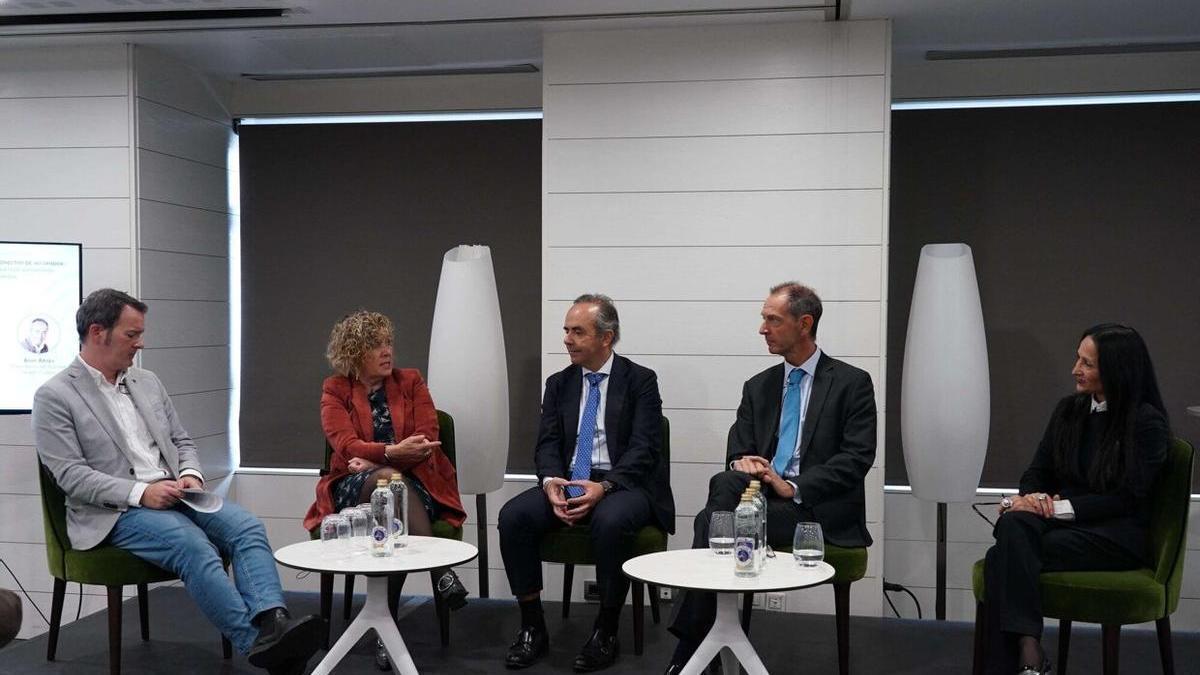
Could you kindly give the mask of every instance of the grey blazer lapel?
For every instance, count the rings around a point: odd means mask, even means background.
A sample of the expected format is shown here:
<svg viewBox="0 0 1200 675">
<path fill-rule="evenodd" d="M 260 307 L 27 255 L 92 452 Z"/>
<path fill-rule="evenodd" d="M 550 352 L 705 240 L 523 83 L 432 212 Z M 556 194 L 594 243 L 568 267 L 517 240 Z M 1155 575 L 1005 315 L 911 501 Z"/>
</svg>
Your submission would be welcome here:
<svg viewBox="0 0 1200 675">
<path fill-rule="evenodd" d="M 112 413 L 109 405 L 100 391 L 87 368 L 76 359 L 68 369 L 68 375 L 74 388 L 99 422 L 102 427 L 125 457 L 129 457 L 130 451 L 120 427 Z"/>
<path fill-rule="evenodd" d="M 834 378 L 833 368 L 826 355 L 822 354 L 818 362 L 814 379 L 806 412 L 800 452 L 801 462 L 808 456 L 808 449 L 811 444 L 817 422 L 828 397 Z"/>
<path fill-rule="evenodd" d="M 180 471 L 178 455 L 165 430 L 159 425 L 151 397 L 158 392 L 148 392 L 146 383 L 141 380 L 132 369 L 127 375 L 126 381 L 133 402 L 148 430 L 158 445 L 159 451 L 170 467 L 173 476 L 178 476 Z"/>
</svg>

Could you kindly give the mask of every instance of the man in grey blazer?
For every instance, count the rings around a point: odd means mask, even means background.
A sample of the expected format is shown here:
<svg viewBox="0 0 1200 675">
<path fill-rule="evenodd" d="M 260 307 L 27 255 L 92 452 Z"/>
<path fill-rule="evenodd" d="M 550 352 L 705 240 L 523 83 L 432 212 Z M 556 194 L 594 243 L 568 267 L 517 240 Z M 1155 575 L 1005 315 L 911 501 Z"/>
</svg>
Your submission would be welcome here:
<svg viewBox="0 0 1200 675">
<path fill-rule="evenodd" d="M 824 354 L 814 341 L 822 312 L 821 300 L 812 289 L 792 281 L 774 286 L 763 305 L 760 331 L 770 352 L 783 357 L 784 361 L 759 373 L 745 383 L 736 419 L 728 434 L 726 459 L 729 469 L 712 477 L 706 507 L 695 517 L 693 548 L 707 548 L 710 513 L 733 510 L 752 478 L 761 481 L 768 508 L 768 544 L 790 546 L 797 522 L 818 521 L 828 543 L 844 547 L 868 547 L 872 542 L 865 523 L 864 479 L 875 458 L 877 417 L 873 386 L 869 373 Z M 680 672 L 713 624 L 717 605 L 713 593 L 688 592 L 677 608 L 671 631 L 681 640 L 665 672 L 669 675 Z"/>
<path fill-rule="evenodd" d="M 276 673 L 301 672 L 318 644 L 320 621 L 315 615 L 295 620 L 287 614 L 273 557 L 263 526 L 254 516 L 228 501 L 215 513 L 199 513 L 181 502 L 185 489 L 203 488 L 204 480 L 193 441 L 182 426 L 165 388 L 154 373 L 131 365 L 142 346 L 147 305 L 120 291 L 103 288 L 89 295 L 75 314 L 82 348 L 77 359 L 36 391 L 32 415 L 39 459 L 66 494 L 68 536 L 74 549 L 87 550 L 107 541 L 179 576 L 204 614 L 252 664 Z M 221 555 L 231 560 L 237 584 L 223 570 Z"/>
</svg>

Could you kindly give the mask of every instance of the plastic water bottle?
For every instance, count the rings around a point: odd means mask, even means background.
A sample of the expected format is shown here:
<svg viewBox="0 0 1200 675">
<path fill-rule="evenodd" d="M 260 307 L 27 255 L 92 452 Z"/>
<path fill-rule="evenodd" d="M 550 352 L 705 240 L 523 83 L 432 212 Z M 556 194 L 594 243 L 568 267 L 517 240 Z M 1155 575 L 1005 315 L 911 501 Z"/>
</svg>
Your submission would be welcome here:
<svg viewBox="0 0 1200 675">
<path fill-rule="evenodd" d="M 376 489 L 372 492 L 370 500 L 371 510 L 371 537 L 370 548 L 372 556 L 381 557 L 392 556 L 394 552 L 393 541 L 390 535 L 393 520 L 395 516 L 395 509 L 392 492 L 389 488 L 387 479 L 378 479 Z"/>
<path fill-rule="evenodd" d="M 407 487 L 400 473 L 394 473 L 388 486 L 393 497 L 394 515 L 392 522 L 391 533 L 394 548 L 401 548 L 407 545 L 408 526 L 407 528 L 408 498 Z"/>
<path fill-rule="evenodd" d="M 735 543 L 734 548 L 735 575 L 739 577 L 755 577 L 761 572 L 758 562 L 758 540 L 760 524 L 760 519 L 757 509 L 754 505 L 752 496 L 747 492 L 742 495 L 740 503 L 734 512 Z"/>
<path fill-rule="evenodd" d="M 767 502 L 761 490 L 761 482 L 753 479 L 750 484 L 750 490 L 753 498 L 753 502 L 759 513 L 760 526 L 758 548 L 758 565 L 760 569 L 764 566 L 766 561 L 767 541 Z"/>
</svg>

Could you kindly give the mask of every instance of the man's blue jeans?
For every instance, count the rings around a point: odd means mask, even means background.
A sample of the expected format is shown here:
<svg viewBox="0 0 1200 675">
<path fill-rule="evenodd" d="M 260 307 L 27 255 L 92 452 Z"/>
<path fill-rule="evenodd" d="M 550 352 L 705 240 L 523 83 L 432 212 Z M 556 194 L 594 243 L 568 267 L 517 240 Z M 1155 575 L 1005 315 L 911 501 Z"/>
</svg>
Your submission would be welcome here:
<svg viewBox="0 0 1200 675">
<path fill-rule="evenodd" d="M 110 535 L 110 543 L 179 576 L 187 590 L 206 617 L 226 636 L 240 653 L 248 653 L 258 632 L 250 620 L 265 610 L 285 606 L 273 555 L 263 526 L 257 518 L 240 507 L 227 501 L 219 511 L 209 514 L 200 513 L 181 503 L 170 509 L 130 508 L 120 516 Z M 222 554 L 230 560 L 236 582 L 227 575 L 222 565 Z"/>
</svg>

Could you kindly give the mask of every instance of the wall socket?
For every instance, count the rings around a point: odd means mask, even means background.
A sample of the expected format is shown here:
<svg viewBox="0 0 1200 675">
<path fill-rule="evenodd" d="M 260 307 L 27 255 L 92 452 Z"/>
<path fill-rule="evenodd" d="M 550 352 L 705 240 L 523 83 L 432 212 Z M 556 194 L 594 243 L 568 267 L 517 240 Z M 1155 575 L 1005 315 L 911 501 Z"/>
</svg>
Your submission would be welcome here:
<svg viewBox="0 0 1200 675">
<path fill-rule="evenodd" d="M 766 609 L 769 611 L 785 611 L 785 596 L 781 593 L 766 593 Z"/>
<path fill-rule="evenodd" d="M 584 580 L 584 601 L 591 603 L 600 603 L 600 596 L 598 588 L 598 583 L 594 580 Z"/>
<path fill-rule="evenodd" d="M 673 589 L 669 587 L 658 587 L 659 599 L 660 601 L 669 602 L 673 601 Z"/>
</svg>

